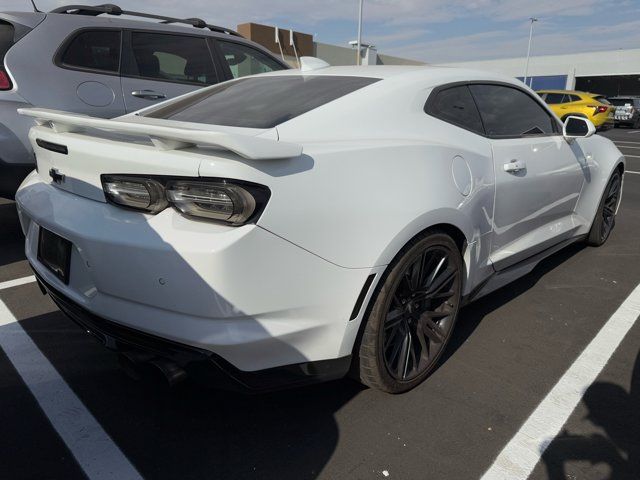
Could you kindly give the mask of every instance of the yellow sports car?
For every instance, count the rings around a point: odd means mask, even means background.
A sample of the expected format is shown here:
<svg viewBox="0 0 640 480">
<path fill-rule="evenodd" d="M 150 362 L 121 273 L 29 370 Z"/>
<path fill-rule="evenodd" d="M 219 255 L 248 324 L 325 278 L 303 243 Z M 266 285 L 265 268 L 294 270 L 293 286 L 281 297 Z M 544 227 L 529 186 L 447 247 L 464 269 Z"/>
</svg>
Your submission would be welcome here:
<svg viewBox="0 0 640 480">
<path fill-rule="evenodd" d="M 578 91 L 560 90 L 542 90 L 537 92 L 541 97 L 549 106 L 554 113 L 564 122 L 566 117 L 572 115 L 587 118 L 592 121 L 596 128 L 603 129 L 612 127 L 614 123 L 614 116 L 615 108 L 604 96 L 596 94 Z"/>
</svg>

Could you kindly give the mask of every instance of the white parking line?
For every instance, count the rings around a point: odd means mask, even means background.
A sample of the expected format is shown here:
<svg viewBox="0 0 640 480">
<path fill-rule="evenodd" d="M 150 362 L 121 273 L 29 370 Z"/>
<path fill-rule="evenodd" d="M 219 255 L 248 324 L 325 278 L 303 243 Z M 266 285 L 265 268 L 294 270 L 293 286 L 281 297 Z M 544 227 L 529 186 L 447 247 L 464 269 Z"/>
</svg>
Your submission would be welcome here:
<svg viewBox="0 0 640 480">
<path fill-rule="evenodd" d="M 30 277 L 25 277 L 17 279 L 7 281 L 3 282 L 0 282 L 0 290 L 1 290 L 18 286 L 26 284 L 33 282 L 37 281 L 36 280 L 35 276 L 28 276 Z"/>
<path fill-rule="evenodd" d="M 626 171 L 623 173 L 628 174 L 626 173 L 633 174 L 640 174 L 640 172 L 632 171 Z"/>
<path fill-rule="evenodd" d="M 0 346 L 9 359 L 51 423 L 89 479 L 141 479 L 141 476 L 78 398 L 53 366 L 37 347 L 2 300 L 0 300 Z"/>
<path fill-rule="evenodd" d="M 640 156 L 636 155 L 625 155 L 627 154 L 623 155 L 626 157 L 635 158 L 640 158 Z"/>
<path fill-rule="evenodd" d="M 619 145 L 617 144 L 615 145 L 622 149 L 640 149 L 640 147 L 631 146 L 623 145 Z"/>
<path fill-rule="evenodd" d="M 579 402 L 587 388 L 592 384 L 640 315 L 640 285 L 638 285 L 606 323 L 558 382 L 542 401 L 503 450 L 481 480 L 526 480 L 546 449 L 556 436 Z"/>
<path fill-rule="evenodd" d="M 618 145 L 621 144 L 640 144 L 640 142 L 630 141 L 619 140 L 619 141 L 614 140 L 614 144 Z"/>
</svg>

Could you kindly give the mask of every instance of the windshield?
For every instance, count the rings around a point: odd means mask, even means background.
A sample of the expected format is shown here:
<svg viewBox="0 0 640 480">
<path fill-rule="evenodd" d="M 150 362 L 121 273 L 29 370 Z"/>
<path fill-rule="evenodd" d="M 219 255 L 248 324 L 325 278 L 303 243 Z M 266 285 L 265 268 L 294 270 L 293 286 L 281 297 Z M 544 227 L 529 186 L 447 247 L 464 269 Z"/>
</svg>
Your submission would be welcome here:
<svg viewBox="0 0 640 480">
<path fill-rule="evenodd" d="M 176 101 L 144 113 L 146 117 L 169 119 L 179 121 L 251 128 L 272 128 L 284 122 L 378 81 L 378 78 L 321 75 L 309 76 L 298 75 L 286 76 L 249 77 L 207 88 L 197 94 Z"/>
</svg>

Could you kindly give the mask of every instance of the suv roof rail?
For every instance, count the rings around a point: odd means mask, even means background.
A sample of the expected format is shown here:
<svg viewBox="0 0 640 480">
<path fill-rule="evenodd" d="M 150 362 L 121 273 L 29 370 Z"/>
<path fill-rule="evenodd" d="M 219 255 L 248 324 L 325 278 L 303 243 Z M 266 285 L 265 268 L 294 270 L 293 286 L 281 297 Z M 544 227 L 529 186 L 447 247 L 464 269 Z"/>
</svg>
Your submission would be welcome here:
<svg viewBox="0 0 640 480">
<path fill-rule="evenodd" d="M 209 24 L 202 19 L 198 18 L 191 18 L 183 19 L 133 11 L 124 10 L 118 6 L 113 4 L 102 4 L 93 6 L 87 5 L 68 5 L 59 7 L 52 10 L 48 13 L 71 14 L 78 15 L 97 16 L 103 14 L 114 15 L 118 16 L 123 15 L 160 20 L 163 24 L 180 23 L 190 25 L 196 28 L 206 28 L 214 32 L 223 33 L 234 36 L 244 37 L 234 30 Z"/>
</svg>

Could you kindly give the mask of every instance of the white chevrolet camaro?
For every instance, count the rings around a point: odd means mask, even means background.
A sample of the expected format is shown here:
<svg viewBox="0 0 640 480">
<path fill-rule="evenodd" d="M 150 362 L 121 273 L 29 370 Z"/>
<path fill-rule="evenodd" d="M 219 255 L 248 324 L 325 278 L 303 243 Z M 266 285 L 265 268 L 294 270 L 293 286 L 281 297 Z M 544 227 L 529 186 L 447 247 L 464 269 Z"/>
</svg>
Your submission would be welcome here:
<svg viewBox="0 0 640 480">
<path fill-rule="evenodd" d="M 621 195 L 625 159 L 611 141 L 595 134 L 590 121 L 572 116 L 563 125 L 534 93 L 517 80 L 488 73 L 445 67 L 333 67 L 276 72 L 222 83 L 111 121 L 44 109 L 27 109 L 20 112 L 36 119 L 30 135 L 39 167 L 24 182 L 15 197 L 26 238 L 26 253 L 41 286 L 67 315 L 119 353 L 127 365 L 154 364 L 174 382 L 188 374 L 225 386 L 261 390 L 337 378 L 350 372 L 365 384 L 389 392 L 403 392 L 422 382 L 432 371 L 449 340 L 461 306 L 529 272 L 542 258 L 575 241 L 601 246 L 612 231 Z"/>
</svg>

